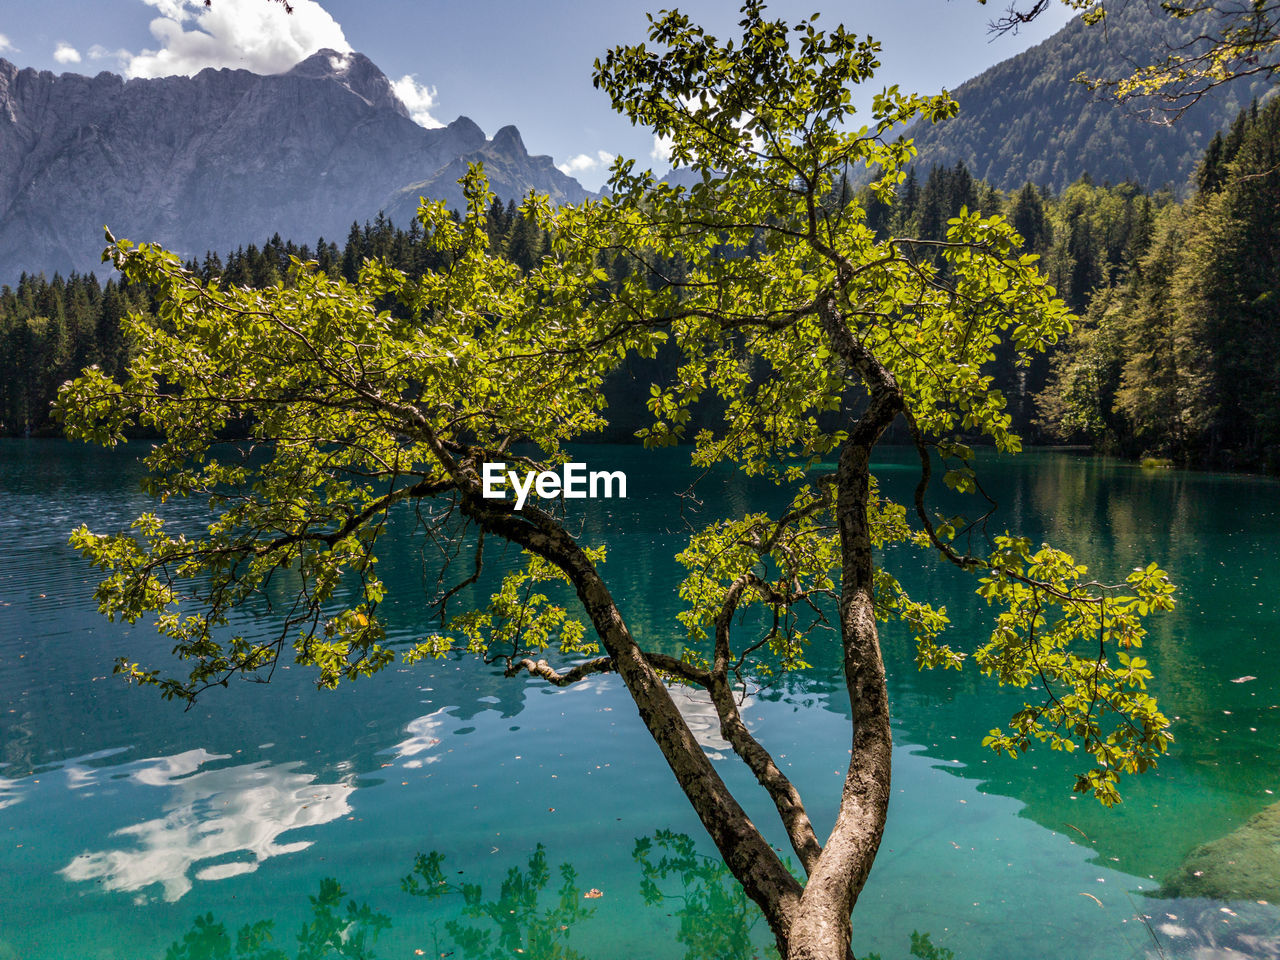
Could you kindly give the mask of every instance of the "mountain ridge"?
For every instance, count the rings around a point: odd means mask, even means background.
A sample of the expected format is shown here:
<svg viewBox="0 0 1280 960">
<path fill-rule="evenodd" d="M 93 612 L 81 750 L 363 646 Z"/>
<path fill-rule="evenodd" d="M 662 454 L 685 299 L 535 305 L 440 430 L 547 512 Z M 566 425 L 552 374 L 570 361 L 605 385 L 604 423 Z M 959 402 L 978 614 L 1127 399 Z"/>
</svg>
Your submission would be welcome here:
<svg viewBox="0 0 1280 960">
<path fill-rule="evenodd" d="M 537 189 L 563 202 L 585 199 L 589 193 L 545 157 L 530 157 L 513 126 L 491 140 L 465 115 L 443 128 L 426 129 L 413 122 L 382 71 L 363 54 L 321 50 L 281 74 L 259 75 L 242 69 L 206 68 L 195 75 L 129 80 L 104 71 L 94 77 L 21 68 L 0 57 L 0 283 L 25 272 L 88 271 L 98 266 L 104 224 L 118 236 L 160 243 L 186 257 L 232 248 L 278 233 L 299 238 L 342 237 L 352 223 L 392 209 L 406 221 L 418 204 L 405 190 L 421 187 L 458 205 L 462 193 L 445 175 L 458 169 L 462 157 L 480 157 L 495 165 L 494 188 L 506 199 Z"/>
<path fill-rule="evenodd" d="M 1161 46 L 1175 47 L 1192 39 L 1198 26 L 1195 18 L 1181 20 L 1150 10 L 1146 4 L 1122 4 L 1108 13 L 1105 24 L 1085 25 L 1078 16 L 1048 39 L 991 67 L 949 91 L 960 107 L 957 117 L 932 126 L 917 122 L 906 130 L 918 147 L 917 167 L 952 166 L 961 161 L 973 175 L 1004 191 L 1016 190 L 1028 182 L 1058 192 L 1087 172 L 1096 182 L 1135 182 L 1150 191 L 1168 187 L 1182 193 L 1213 134 L 1226 127 L 1252 98 L 1266 93 L 1266 83 L 1245 81 L 1223 87 L 1188 109 L 1173 123 L 1155 123 L 1073 81 L 1077 75 L 1104 77 L 1130 72 L 1132 65 L 1159 60 Z"/>
</svg>

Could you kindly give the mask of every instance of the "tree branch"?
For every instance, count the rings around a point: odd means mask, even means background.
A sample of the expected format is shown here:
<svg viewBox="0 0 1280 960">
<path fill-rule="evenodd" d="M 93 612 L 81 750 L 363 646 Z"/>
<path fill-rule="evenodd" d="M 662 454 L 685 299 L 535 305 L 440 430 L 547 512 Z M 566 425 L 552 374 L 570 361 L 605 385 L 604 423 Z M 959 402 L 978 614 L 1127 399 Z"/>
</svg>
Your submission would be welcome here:
<svg viewBox="0 0 1280 960">
<path fill-rule="evenodd" d="M 594 674 L 611 672 L 614 668 L 612 658 L 608 657 L 600 657 L 577 665 L 564 673 L 557 672 L 544 658 L 534 661 L 529 658 L 511 662 L 504 671 L 504 677 L 514 677 L 523 670 L 527 670 L 531 675 L 540 677 L 559 687 L 568 686 Z"/>
</svg>

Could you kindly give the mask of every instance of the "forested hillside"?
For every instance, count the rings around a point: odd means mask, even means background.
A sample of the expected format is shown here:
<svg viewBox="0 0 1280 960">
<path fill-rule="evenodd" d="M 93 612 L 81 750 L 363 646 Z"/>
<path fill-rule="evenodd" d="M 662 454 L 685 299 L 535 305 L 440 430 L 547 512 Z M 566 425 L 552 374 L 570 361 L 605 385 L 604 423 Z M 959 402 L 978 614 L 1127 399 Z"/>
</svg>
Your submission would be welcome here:
<svg viewBox="0 0 1280 960">
<path fill-rule="evenodd" d="M 1059 439 L 1082 439 L 1126 454 L 1165 457 L 1181 462 L 1280 470 L 1280 98 L 1243 112 L 1225 136 L 1214 137 L 1195 175 L 1193 196 L 1185 203 L 1167 206 L 1156 218 L 1146 250 L 1113 285 L 1098 286 L 1073 337 L 1055 359 L 1049 387 L 1040 401 L 1040 421 Z"/>
<path fill-rule="evenodd" d="M 1171 124 L 1146 122 L 1137 103 L 1124 108 L 1073 81 L 1077 76 L 1112 77 L 1132 64 L 1152 62 L 1168 47 L 1180 46 L 1196 34 L 1196 19 L 1175 19 L 1142 3 L 1108 4 L 1105 25 L 1088 26 L 1077 18 L 1046 41 L 985 71 L 951 92 L 961 107 L 956 117 L 937 125 L 919 124 L 910 130 L 920 152 L 918 164 L 924 169 L 962 162 L 978 177 L 1000 189 L 1015 190 L 1028 181 L 1058 192 L 1087 173 L 1099 182 L 1132 180 L 1148 189 L 1183 189 L 1210 139 L 1256 96 L 1266 94 L 1266 80 L 1244 81 L 1213 92 Z"/>
<path fill-rule="evenodd" d="M 912 171 L 899 191 L 893 206 L 877 203 L 869 193 L 862 197 L 868 208 L 868 223 L 881 235 L 912 236 L 927 240 L 945 240 L 948 220 L 963 208 L 1007 216 L 1024 238 L 1024 250 L 1040 257 L 1041 267 L 1069 307 L 1077 313 L 1087 310 L 1094 292 L 1123 278 L 1146 251 L 1159 210 L 1173 202 L 1169 191 L 1148 194 L 1135 183 L 1099 186 L 1086 175 L 1057 195 L 1028 183 L 1013 193 L 999 191 L 972 176 L 962 162 L 950 167 L 935 167 L 922 183 Z M 992 371 L 994 388 L 1004 394 L 1016 429 L 1032 442 L 1048 439 L 1037 417 L 1037 397 L 1048 382 L 1052 352 L 1035 356 L 1027 366 L 1016 366 L 1005 344 Z M 946 263 L 938 256 L 936 263 L 943 270 Z"/>
<path fill-rule="evenodd" d="M 975 177 L 962 163 L 908 176 L 892 205 L 863 192 L 868 225 L 881 234 L 944 239 L 948 220 L 965 207 L 1010 218 L 1062 297 L 1081 318 L 1069 340 L 1022 367 L 1003 351 L 992 368 L 993 386 L 1006 397 L 1015 428 L 1031 442 L 1075 442 L 1130 456 L 1168 457 L 1181 463 L 1280 469 L 1280 98 L 1243 111 L 1227 133 L 1213 138 L 1191 181 L 1191 199 L 1178 203 L 1170 191 L 1147 192 L 1133 181 L 1101 186 L 1085 175 L 1058 193 L 1027 184 L 1007 193 Z M 148 292 L 74 274 L 67 278 L 23 277 L 15 289 L 0 288 L 0 433 L 57 433 L 47 411 L 58 385 L 91 363 L 119 373 L 129 353 L 118 324 L 126 310 L 151 310 Z M 265 244 L 188 264 L 199 275 L 233 285 L 266 286 L 287 279 L 290 257 L 316 258 L 327 273 L 353 278 L 364 257 L 377 256 L 412 275 L 434 267 L 437 258 L 415 222 L 404 231 L 382 216 L 363 226 L 353 225 L 342 247 L 322 239 L 311 247 L 273 238 Z M 624 440 L 646 423 L 648 385 L 674 372 L 678 359 L 661 352 L 654 360 L 636 360 L 607 386 L 612 424 L 604 439 Z M 547 252 L 549 239 L 530 227 L 512 203 L 494 202 L 488 214 L 489 242 L 527 270 Z M 614 278 L 634 266 L 620 260 L 601 264 Z M 663 264 L 663 275 L 679 276 L 681 264 Z"/>
<path fill-rule="evenodd" d="M 935 169 L 922 184 L 912 173 L 892 207 L 865 196 L 869 223 L 879 231 L 938 240 L 945 236 L 947 221 L 963 207 L 1007 214 L 1027 240 L 1027 250 L 1039 254 L 1058 291 L 1076 311 L 1086 310 L 1092 290 L 1121 277 L 1144 252 L 1158 209 L 1171 200 L 1167 193 L 1149 197 L 1133 184 L 1099 188 L 1085 179 L 1055 197 L 1028 185 L 1009 197 L 974 178 L 962 165 Z M 148 291 L 120 288 L 111 280 L 103 287 L 92 274 L 64 277 L 23 276 L 15 289 L 0 287 L 0 432 L 50 434 L 59 430 L 47 414 L 57 386 L 93 362 L 112 372 L 121 372 L 128 353 L 118 322 L 127 310 L 151 311 Z M 362 226 L 353 224 L 343 246 L 321 239 L 312 246 L 282 240 L 278 234 L 261 246 L 252 245 L 224 255 L 210 253 L 187 266 L 202 277 L 237 286 L 265 287 L 287 279 L 290 257 L 316 259 L 328 274 L 353 279 L 364 257 L 380 257 L 413 276 L 436 266 L 436 254 L 424 242 L 416 221 L 405 231 L 383 216 Z M 678 360 L 662 351 L 654 360 L 634 359 L 607 388 L 612 413 L 608 439 L 625 440 L 647 422 L 648 384 L 675 370 Z M 547 251 L 547 238 L 531 227 L 512 204 L 493 203 L 488 215 L 489 242 L 527 270 Z M 1047 383 L 1050 363 L 1042 356 L 1029 368 L 1015 368 L 1005 355 L 994 372 L 1019 429 L 1037 436 L 1035 396 Z M 601 264 L 615 277 L 635 266 L 620 259 Z M 663 275 L 680 276 L 681 264 L 663 264 Z"/>
<path fill-rule="evenodd" d="M 1149 194 L 1133 182 L 1100 187 L 1086 174 L 1058 194 L 1027 184 L 1008 195 L 973 177 L 963 164 L 934 168 L 924 183 L 910 175 L 893 207 L 870 203 L 869 221 L 883 232 L 942 239 L 947 219 L 963 206 L 1002 213 L 1014 223 L 1065 301 L 1081 317 L 1068 341 L 1023 369 L 998 362 L 993 386 L 1006 394 L 1016 426 L 1032 441 L 1087 443 L 1105 452 L 1191 464 L 1280 471 L 1280 97 L 1243 109 L 1225 134 L 1214 135 L 1183 190 L 1189 199 L 1177 203 L 1168 190 Z"/>
<path fill-rule="evenodd" d="M 0 286 L 0 435 L 57 434 L 60 428 L 50 420 L 50 404 L 60 384 L 93 363 L 117 376 L 122 373 L 129 356 L 129 346 L 122 337 L 120 321 L 129 311 L 151 313 L 154 304 L 149 290 L 122 286 L 110 279 L 103 286 L 94 274 L 71 274 L 66 277 L 23 274 L 15 287 Z M 317 260 L 328 274 L 353 279 L 365 257 L 378 257 L 414 276 L 439 265 L 438 253 L 424 241 L 417 221 L 403 231 L 381 215 L 374 221 L 352 226 L 342 247 L 321 237 L 313 246 L 282 240 L 278 233 L 260 248 L 253 244 L 222 256 L 213 251 L 186 266 L 205 279 L 219 278 L 224 284 L 266 287 L 287 279 L 291 257 Z M 513 203 L 495 203 L 488 217 L 491 244 L 527 269 L 546 252 L 546 238 L 519 216 Z"/>
</svg>

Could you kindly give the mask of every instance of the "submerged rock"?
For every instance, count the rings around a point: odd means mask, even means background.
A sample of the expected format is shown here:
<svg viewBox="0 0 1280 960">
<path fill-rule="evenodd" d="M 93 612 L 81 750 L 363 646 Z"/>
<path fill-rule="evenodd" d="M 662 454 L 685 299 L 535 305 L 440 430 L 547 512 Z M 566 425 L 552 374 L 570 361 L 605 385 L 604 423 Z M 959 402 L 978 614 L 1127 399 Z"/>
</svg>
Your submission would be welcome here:
<svg viewBox="0 0 1280 960">
<path fill-rule="evenodd" d="M 1262 811 L 1230 834 L 1194 849 L 1178 869 L 1165 880 L 1159 895 L 1167 897 L 1198 897 L 1219 900 L 1263 900 L 1280 904 L 1280 802 Z"/>
</svg>

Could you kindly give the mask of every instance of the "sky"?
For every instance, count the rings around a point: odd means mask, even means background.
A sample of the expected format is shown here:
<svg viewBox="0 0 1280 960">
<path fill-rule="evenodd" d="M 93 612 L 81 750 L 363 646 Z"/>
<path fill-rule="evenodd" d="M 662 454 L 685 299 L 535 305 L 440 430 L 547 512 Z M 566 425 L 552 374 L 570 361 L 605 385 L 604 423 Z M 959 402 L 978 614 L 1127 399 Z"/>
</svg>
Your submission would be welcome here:
<svg viewBox="0 0 1280 960">
<path fill-rule="evenodd" d="M 736 35 L 738 0 L 659 0 L 651 5 L 610 0 L 469 0 L 292 0 L 293 14 L 265 0 L 183 0 L 0 0 L 0 56 L 21 67 L 92 75 L 106 69 L 132 78 L 194 73 L 205 67 L 241 67 L 260 73 L 281 72 L 322 47 L 363 52 L 386 73 L 417 122 L 434 127 L 467 115 L 490 136 L 505 124 L 516 124 L 531 154 L 551 154 L 557 165 L 593 190 L 602 185 L 613 155 L 635 157 L 662 173 L 667 166 L 651 134 L 634 128 L 612 112 L 606 96 L 591 85 L 592 63 L 612 45 L 644 41 L 647 10 L 675 5 L 720 38 Z M 986 24 L 1007 5 L 1001 0 L 982 7 L 977 0 L 774 0 L 767 13 L 793 20 L 821 11 L 820 26 L 843 25 L 882 42 L 881 72 L 854 102 L 869 103 L 872 95 L 891 83 L 923 94 L 951 88 L 1048 37 L 1068 21 L 1070 11 L 1058 3 L 1017 35 L 992 36 Z"/>
</svg>

